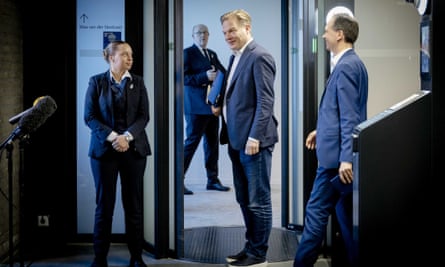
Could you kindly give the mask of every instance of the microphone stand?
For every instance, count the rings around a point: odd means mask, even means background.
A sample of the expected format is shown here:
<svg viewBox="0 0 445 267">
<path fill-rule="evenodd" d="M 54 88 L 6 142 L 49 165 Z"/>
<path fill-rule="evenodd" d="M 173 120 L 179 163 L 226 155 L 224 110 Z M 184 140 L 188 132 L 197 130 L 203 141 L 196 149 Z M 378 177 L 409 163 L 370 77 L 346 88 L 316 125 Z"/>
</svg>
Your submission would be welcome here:
<svg viewBox="0 0 445 267">
<path fill-rule="evenodd" d="M 0 155 L 5 148 L 7 150 L 8 168 L 8 180 L 9 220 L 9 263 L 10 267 L 14 267 L 14 246 L 13 237 L 14 233 L 13 229 L 13 214 L 14 216 L 13 207 L 14 209 L 13 200 L 13 154 L 12 154 L 14 146 L 13 145 L 13 140 L 17 137 L 14 131 L 0 146 Z M 24 169 L 24 164 L 23 160 L 24 156 L 24 145 L 28 143 L 29 135 L 27 134 L 20 138 L 19 146 L 20 148 L 20 164 L 19 175 L 20 193 L 19 197 L 20 205 L 22 205 L 23 201 L 23 189 L 24 185 L 23 181 Z M 19 254 L 20 266 L 23 267 L 24 263 L 22 255 L 22 243 L 23 223 L 24 217 L 20 206 L 19 215 Z"/>
<path fill-rule="evenodd" d="M 9 211 L 9 258 L 10 266 L 13 266 L 13 254 L 14 256 L 13 249 L 13 216 L 13 176 L 12 172 L 13 166 L 13 156 L 12 158 L 13 144 L 11 143 L 7 143 L 6 148 L 7 152 L 8 166 L 8 189 Z"/>
<path fill-rule="evenodd" d="M 23 256 L 24 246 L 24 230 L 25 224 L 24 207 L 24 200 L 25 174 L 25 146 L 29 144 L 29 139 L 30 137 L 28 133 L 19 139 L 20 168 L 19 169 L 19 191 L 20 189 L 19 196 L 20 206 L 19 215 L 20 219 L 19 226 L 19 255 L 20 267 L 24 267 L 24 260 Z"/>
</svg>

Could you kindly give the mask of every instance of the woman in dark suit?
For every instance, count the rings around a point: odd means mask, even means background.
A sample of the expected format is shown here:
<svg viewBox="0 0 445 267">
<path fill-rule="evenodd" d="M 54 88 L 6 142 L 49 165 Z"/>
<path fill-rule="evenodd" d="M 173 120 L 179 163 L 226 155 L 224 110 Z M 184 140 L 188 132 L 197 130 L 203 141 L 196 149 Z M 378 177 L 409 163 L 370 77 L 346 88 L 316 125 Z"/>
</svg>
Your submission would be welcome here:
<svg viewBox="0 0 445 267">
<path fill-rule="evenodd" d="M 143 179 L 148 155 L 151 155 L 151 149 L 145 129 L 149 121 L 149 103 L 147 91 L 142 77 L 129 72 L 133 63 L 133 54 L 131 46 L 123 41 L 112 41 L 104 50 L 104 57 L 110 68 L 106 72 L 90 77 L 85 99 L 84 121 L 91 130 L 91 135 L 89 151 L 90 162 L 96 190 L 96 201 L 95 218 L 93 238 L 95 257 L 91 267 L 108 267 L 107 256 L 110 247 L 113 215 L 116 197 L 117 180 L 120 175 L 123 207 L 125 214 L 125 222 L 126 236 L 130 253 L 130 267 L 137 267 L 146 266 L 142 259 L 143 228 L 142 193 Z"/>
</svg>

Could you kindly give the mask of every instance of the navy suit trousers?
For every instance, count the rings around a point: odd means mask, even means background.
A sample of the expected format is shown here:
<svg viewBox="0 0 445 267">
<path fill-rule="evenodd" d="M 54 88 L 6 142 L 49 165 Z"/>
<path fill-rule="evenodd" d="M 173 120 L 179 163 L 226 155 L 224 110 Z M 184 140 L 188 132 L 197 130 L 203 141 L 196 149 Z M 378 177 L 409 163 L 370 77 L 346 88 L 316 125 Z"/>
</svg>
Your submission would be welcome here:
<svg viewBox="0 0 445 267">
<path fill-rule="evenodd" d="M 186 138 L 184 144 L 184 173 L 186 173 L 189 167 L 194 154 L 202 138 L 203 138 L 203 144 L 205 159 L 205 165 L 208 181 L 218 178 L 219 141 L 219 117 L 215 116 L 212 114 L 208 115 L 204 114 L 185 114 L 186 126 Z"/>
</svg>

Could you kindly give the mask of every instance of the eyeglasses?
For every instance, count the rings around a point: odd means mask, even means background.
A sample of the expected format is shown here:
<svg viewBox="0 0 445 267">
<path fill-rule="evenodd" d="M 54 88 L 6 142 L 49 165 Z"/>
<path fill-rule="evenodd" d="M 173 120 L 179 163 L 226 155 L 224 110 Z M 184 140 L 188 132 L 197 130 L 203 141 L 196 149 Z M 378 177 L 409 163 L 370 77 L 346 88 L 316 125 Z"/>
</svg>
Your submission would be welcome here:
<svg viewBox="0 0 445 267">
<path fill-rule="evenodd" d="M 210 33 L 207 31 L 200 31 L 193 33 L 196 35 L 200 35 L 205 34 L 203 35 L 207 35 Z"/>
</svg>

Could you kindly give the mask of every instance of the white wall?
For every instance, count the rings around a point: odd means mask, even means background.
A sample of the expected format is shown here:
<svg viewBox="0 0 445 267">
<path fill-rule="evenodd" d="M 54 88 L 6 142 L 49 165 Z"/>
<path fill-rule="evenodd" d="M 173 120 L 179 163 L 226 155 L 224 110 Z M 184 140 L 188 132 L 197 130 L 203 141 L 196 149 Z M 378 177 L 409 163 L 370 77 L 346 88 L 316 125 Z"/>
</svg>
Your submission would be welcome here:
<svg viewBox="0 0 445 267">
<path fill-rule="evenodd" d="M 368 69 L 369 81 L 368 118 L 381 112 L 420 90 L 419 59 L 420 40 L 419 33 L 419 27 L 420 17 L 412 4 L 408 4 L 405 0 L 355 0 L 355 15 L 360 24 L 360 30 L 359 37 L 356 43 L 356 51 L 363 60 Z"/>
</svg>

